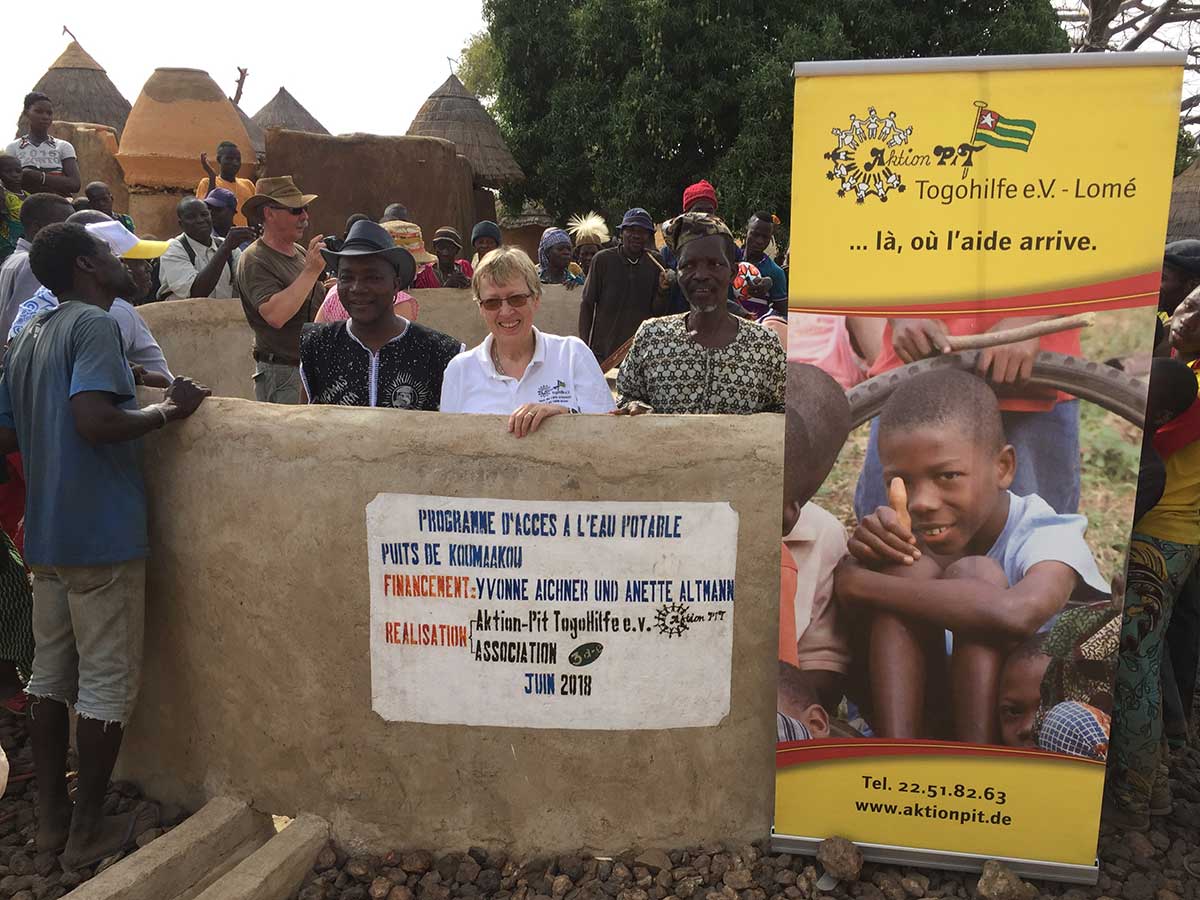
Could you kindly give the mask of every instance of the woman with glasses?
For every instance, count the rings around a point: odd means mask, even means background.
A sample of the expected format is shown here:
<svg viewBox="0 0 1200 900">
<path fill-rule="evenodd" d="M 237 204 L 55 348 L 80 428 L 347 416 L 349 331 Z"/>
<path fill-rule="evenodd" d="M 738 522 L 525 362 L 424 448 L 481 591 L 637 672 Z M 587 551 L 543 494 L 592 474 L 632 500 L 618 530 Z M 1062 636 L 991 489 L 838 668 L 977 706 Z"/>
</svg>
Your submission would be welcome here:
<svg viewBox="0 0 1200 900">
<path fill-rule="evenodd" d="M 564 413 L 609 413 L 615 409 L 615 401 L 593 354 L 579 338 L 545 334 L 534 327 L 534 319 L 540 304 L 541 288 L 537 270 L 530 258 L 517 247 L 503 246 L 489 253 L 474 271 L 471 288 L 490 333 L 479 346 L 459 354 L 448 364 L 443 378 L 440 408 L 441 412 L 507 414 L 507 431 L 520 438 L 536 430 L 547 418 Z"/>
</svg>

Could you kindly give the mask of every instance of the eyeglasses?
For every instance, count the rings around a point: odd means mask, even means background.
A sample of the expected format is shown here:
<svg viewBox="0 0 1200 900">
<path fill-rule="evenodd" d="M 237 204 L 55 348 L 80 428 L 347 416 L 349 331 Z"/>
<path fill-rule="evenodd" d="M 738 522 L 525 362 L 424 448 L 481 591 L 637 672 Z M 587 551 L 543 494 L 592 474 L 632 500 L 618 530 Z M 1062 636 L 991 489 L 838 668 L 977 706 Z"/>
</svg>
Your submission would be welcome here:
<svg viewBox="0 0 1200 900">
<path fill-rule="evenodd" d="M 503 303 L 507 303 L 511 308 L 516 309 L 524 307 L 533 297 L 533 293 L 524 293 L 502 298 L 495 298 L 481 299 L 477 301 L 481 307 L 491 312 L 498 311 L 501 307 Z"/>
<path fill-rule="evenodd" d="M 308 205 L 296 208 L 279 205 L 268 205 L 268 209 L 285 211 L 295 216 L 300 216 L 308 211 Z"/>
</svg>

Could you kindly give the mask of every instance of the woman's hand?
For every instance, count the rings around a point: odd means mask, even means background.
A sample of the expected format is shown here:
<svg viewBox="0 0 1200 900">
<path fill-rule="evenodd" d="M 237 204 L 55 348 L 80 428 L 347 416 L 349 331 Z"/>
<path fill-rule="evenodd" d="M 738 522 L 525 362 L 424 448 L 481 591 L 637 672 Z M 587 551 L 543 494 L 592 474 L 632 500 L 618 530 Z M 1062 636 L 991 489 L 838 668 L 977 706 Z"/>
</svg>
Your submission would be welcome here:
<svg viewBox="0 0 1200 900">
<path fill-rule="evenodd" d="M 46 173 L 35 167 L 24 167 L 22 170 L 21 181 L 22 189 L 31 193 L 40 191 L 46 185 Z"/>
<path fill-rule="evenodd" d="M 653 413 L 654 411 L 652 407 L 639 401 L 632 401 L 627 404 L 609 413 L 610 415 L 623 416 L 634 416 Z"/>
<path fill-rule="evenodd" d="M 521 406 L 511 414 L 508 423 L 508 431 L 518 438 L 523 437 L 537 430 L 543 421 L 550 417 L 571 412 L 567 407 L 555 404 L 537 403 L 528 403 Z"/>
</svg>

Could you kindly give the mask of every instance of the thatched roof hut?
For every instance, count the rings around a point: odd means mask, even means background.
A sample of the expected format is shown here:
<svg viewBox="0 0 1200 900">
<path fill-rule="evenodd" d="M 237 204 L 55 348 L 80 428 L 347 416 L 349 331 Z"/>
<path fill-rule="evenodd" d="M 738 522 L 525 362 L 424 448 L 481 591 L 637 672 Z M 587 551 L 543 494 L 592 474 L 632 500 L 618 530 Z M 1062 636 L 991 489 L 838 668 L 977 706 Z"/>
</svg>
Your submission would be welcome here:
<svg viewBox="0 0 1200 900">
<path fill-rule="evenodd" d="M 252 117 L 252 121 L 264 132 L 269 128 L 281 128 L 289 130 L 329 135 L 329 131 L 304 108 L 284 87 L 280 87 L 276 95 Z"/>
<path fill-rule="evenodd" d="M 1174 179 L 1168 219 L 1167 241 L 1200 238 L 1200 158 Z"/>
<path fill-rule="evenodd" d="M 117 89 L 104 70 L 76 41 L 72 41 L 32 89 L 47 94 L 53 102 L 55 119 L 61 121 L 102 124 L 112 127 L 120 139 L 132 106 Z M 28 122 L 23 113 L 19 117 L 16 137 L 28 132 Z"/>
<path fill-rule="evenodd" d="M 466 89 L 456 76 L 452 75 L 429 97 L 419 110 L 407 132 L 411 136 L 438 137 L 452 141 L 457 145 L 459 153 L 468 158 L 474 168 L 477 186 L 498 188 L 510 182 L 524 180 L 524 174 L 508 149 L 496 123 L 474 94 Z"/>
<path fill-rule="evenodd" d="M 250 137 L 256 156 L 261 157 L 265 155 L 266 145 L 266 138 L 264 130 L 236 104 L 234 104 L 236 110 L 241 121 Z"/>
</svg>

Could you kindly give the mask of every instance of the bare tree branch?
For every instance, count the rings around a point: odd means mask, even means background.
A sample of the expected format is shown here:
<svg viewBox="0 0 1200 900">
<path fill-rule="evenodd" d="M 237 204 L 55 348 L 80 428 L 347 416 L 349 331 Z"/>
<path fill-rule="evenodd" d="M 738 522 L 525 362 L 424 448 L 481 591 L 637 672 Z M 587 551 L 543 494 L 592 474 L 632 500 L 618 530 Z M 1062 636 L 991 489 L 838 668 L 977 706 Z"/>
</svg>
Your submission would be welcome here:
<svg viewBox="0 0 1200 900">
<path fill-rule="evenodd" d="M 1124 43 L 1120 50 L 1125 51 L 1135 50 L 1154 34 L 1176 7 L 1179 0 L 1163 0 L 1162 6 L 1143 23 L 1134 36 Z"/>
</svg>

